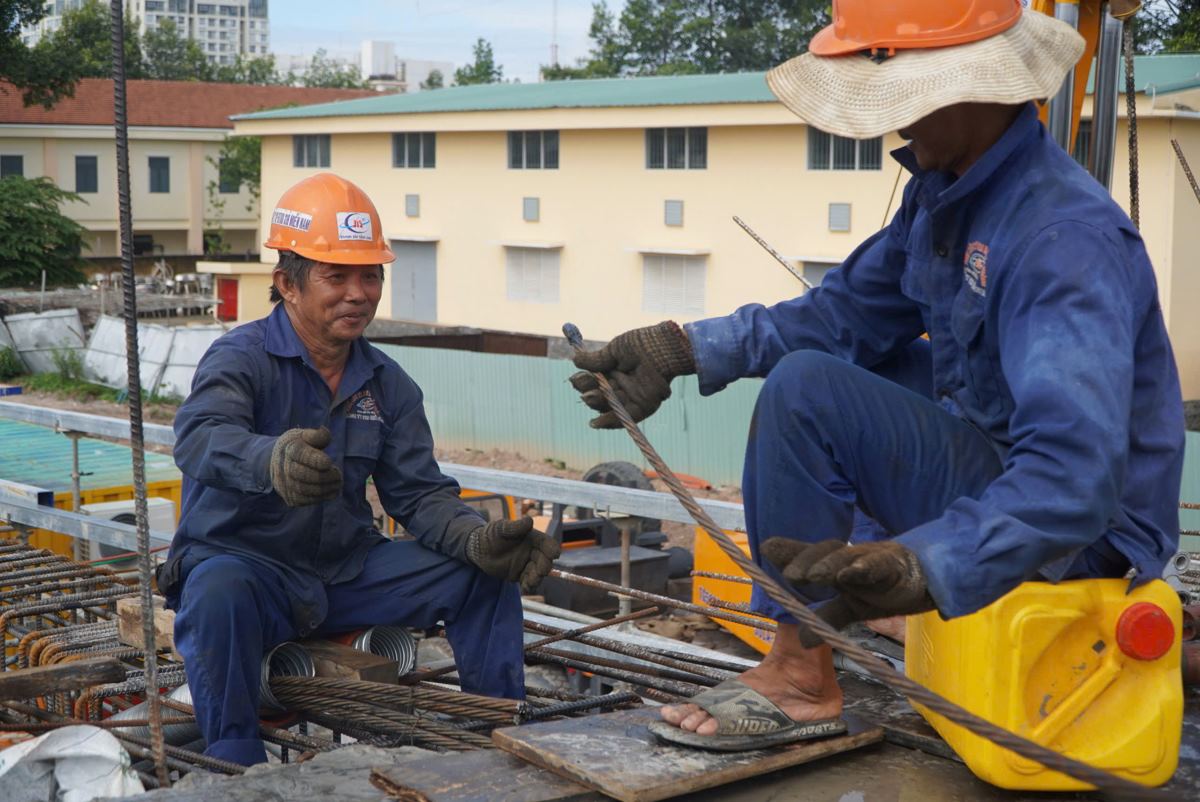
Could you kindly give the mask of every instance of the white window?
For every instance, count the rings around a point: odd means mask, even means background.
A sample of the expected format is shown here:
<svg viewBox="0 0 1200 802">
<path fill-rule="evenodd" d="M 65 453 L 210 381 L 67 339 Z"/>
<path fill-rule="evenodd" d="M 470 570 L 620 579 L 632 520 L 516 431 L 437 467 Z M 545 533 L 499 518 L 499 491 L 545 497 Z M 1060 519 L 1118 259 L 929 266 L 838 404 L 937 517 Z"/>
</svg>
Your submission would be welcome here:
<svg viewBox="0 0 1200 802">
<path fill-rule="evenodd" d="M 882 137 L 869 139 L 859 140 L 832 135 L 811 127 L 808 130 L 808 170 L 878 170 L 882 168 Z"/>
<path fill-rule="evenodd" d="M 643 311 L 659 314 L 703 315 L 705 310 L 706 256 L 654 253 L 644 253 L 643 258 Z"/>
<path fill-rule="evenodd" d="M 507 298 L 511 301 L 523 301 L 541 303 L 557 303 L 559 299 L 559 273 L 560 251 L 556 248 L 532 248 L 508 246 L 506 250 Z"/>
</svg>

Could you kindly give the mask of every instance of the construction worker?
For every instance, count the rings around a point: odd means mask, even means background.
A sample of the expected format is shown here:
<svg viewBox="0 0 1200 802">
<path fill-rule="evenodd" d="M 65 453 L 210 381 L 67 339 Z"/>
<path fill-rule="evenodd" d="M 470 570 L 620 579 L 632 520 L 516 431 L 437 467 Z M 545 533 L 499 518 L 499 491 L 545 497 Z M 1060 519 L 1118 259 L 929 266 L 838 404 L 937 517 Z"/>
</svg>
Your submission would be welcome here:
<svg viewBox="0 0 1200 802">
<path fill-rule="evenodd" d="M 646 418 L 669 396 L 673 377 L 695 373 L 705 396 L 744 376 L 766 377 L 750 425 L 742 488 L 752 556 L 835 626 L 937 609 L 947 619 L 976 612 L 1026 580 L 1126 576 L 1136 585 L 1157 578 L 1176 547 L 1184 432 L 1179 380 L 1158 301 L 1154 273 L 1136 228 L 1103 188 L 1048 136 L 1031 101 L 1052 96 L 1082 53 L 1082 38 L 1068 26 L 1011 0 L 833 0 L 833 24 L 815 35 L 808 52 L 768 72 L 767 81 L 780 101 L 816 130 L 860 140 L 896 130 L 908 144 L 891 155 L 912 174 L 896 216 L 805 295 L 769 307 L 749 304 L 729 315 L 683 325 L 667 322 L 621 334 L 604 348 L 577 356 L 577 367 L 606 374 L 634 418 Z M 759 666 L 684 705 L 665 707 L 655 730 L 666 739 L 715 749 L 756 748 L 822 731 L 803 724 L 839 717 L 843 705 L 829 650 L 756 589 L 752 609 L 781 622 L 772 648 Z M 618 426 L 589 372 L 571 377 L 602 429 Z M 859 538 L 855 513 L 871 518 L 886 536 Z"/>
<path fill-rule="evenodd" d="M 175 459 L 183 474 L 182 516 L 158 585 L 177 614 L 174 632 L 209 755 L 245 765 L 266 761 L 258 718 L 260 666 L 265 651 L 284 641 L 384 624 L 429 627 L 444 621 L 464 691 L 523 699 L 522 615 L 517 582 L 530 589 L 549 571 L 559 545 L 533 529 L 531 519 L 487 521 L 459 498 L 459 485 L 439 471 L 419 387 L 401 368 L 362 337 L 382 295 L 383 264 L 393 262 L 375 206 L 361 189 L 336 175 L 323 172 L 286 190 L 272 213 L 268 247 L 280 251 L 270 295 L 276 306 L 268 317 L 238 327 L 218 339 L 199 362 L 191 392 L 175 416 Z M 376 529 L 364 489 L 371 479 L 384 509 L 416 539 L 388 540 Z"/>
</svg>

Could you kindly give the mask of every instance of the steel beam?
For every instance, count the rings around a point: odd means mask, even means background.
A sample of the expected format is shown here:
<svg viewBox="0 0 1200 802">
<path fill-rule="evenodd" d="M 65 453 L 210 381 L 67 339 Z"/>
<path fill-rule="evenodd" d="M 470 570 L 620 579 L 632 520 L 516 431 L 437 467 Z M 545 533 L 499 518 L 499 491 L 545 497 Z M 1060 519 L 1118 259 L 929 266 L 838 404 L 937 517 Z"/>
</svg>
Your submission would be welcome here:
<svg viewBox="0 0 1200 802">
<path fill-rule="evenodd" d="M 56 532 L 92 542 L 97 542 L 132 552 L 137 550 L 137 538 L 136 527 L 106 519 L 33 504 L 22 498 L 0 492 L 0 521 Z M 170 544 L 174 532 L 152 532 L 152 547 Z"/>
</svg>

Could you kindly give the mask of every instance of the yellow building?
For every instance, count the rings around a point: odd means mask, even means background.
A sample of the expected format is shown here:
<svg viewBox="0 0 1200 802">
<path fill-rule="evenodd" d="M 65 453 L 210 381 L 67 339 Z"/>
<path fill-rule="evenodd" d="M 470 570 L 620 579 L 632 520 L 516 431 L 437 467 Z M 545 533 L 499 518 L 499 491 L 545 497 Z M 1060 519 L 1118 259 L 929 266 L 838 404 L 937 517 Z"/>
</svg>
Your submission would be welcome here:
<svg viewBox="0 0 1200 802">
<path fill-rule="evenodd" d="M 258 203 L 246 186 L 222 180 L 219 168 L 220 148 L 233 129 L 229 115 L 291 104 L 312 104 L 376 94 L 368 91 L 259 86 L 195 82 L 129 81 L 127 87 L 130 180 L 135 254 L 143 255 L 201 255 L 205 249 L 205 233 L 222 232 L 229 253 L 258 253 Z M 71 98 L 64 98 L 51 108 L 23 105 L 20 91 L 8 84 L 0 85 L 0 176 L 48 177 L 62 188 L 78 194 L 82 201 L 65 204 L 63 211 L 87 229 L 85 257 L 119 256 L 115 140 L 113 125 L 113 83 L 106 79 L 82 79 Z"/>
<path fill-rule="evenodd" d="M 576 322 L 588 338 L 599 339 L 668 317 L 685 320 L 724 314 L 747 302 L 772 302 L 796 295 L 803 287 L 731 221 L 737 214 L 814 280 L 847 256 L 856 245 L 878 230 L 896 209 L 905 177 L 886 152 L 903 144 L 895 135 L 868 141 L 844 140 L 806 127 L 773 98 L 761 73 L 472 86 L 235 116 L 235 135 L 262 136 L 262 224 L 265 228 L 273 199 L 298 180 L 326 169 L 362 185 L 376 203 L 398 259 L 390 271 L 379 316 L 557 336 L 564 320 Z M 1142 222 L 1188 396 L 1200 396 L 1200 319 L 1185 306 L 1200 294 L 1200 274 L 1190 264 L 1200 249 L 1200 208 L 1174 158 L 1171 138 L 1200 163 L 1200 125 L 1188 102 L 1200 96 L 1200 56 L 1162 56 L 1137 60 Z M 239 316 L 246 320 L 266 314 L 270 266 L 213 266 L 240 278 Z M 1123 121 L 1118 132 L 1114 196 L 1128 204 L 1126 139 Z"/>
</svg>

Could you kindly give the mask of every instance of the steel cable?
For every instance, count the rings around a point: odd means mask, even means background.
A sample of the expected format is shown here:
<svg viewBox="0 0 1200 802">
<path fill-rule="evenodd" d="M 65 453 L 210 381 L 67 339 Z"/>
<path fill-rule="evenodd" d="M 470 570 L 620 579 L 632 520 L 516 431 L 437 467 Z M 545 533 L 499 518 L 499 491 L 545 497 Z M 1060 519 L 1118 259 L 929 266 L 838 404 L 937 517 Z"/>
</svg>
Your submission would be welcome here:
<svg viewBox="0 0 1200 802">
<path fill-rule="evenodd" d="M 679 502 L 731 560 L 750 576 L 763 591 L 800 622 L 841 652 L 855 661 L 879 681 L 979 736 L 1048 768 L 1094 786 L 1102 792 L 1125 798 L 1167 800 L 1167 795 L 1069 757 L 1009 731 L 972 713 L 904 675 L 832 627 L 780 585 L 745 554 L 696 501 L 645 437 L 615 394 L 603 373 L 593 373 L 611 410 L 640 450 Z M 571 346 L 579 353 L 583 350 L 582 334 L 573 323 L 563 325 L 563 332 Z"/>
<path fill-rule="evenodd" d="M 1123 44 L 1125 71 L 1125 89 L 1127 112 L 1129 167 L 1130 215 L 1135 228 L 1140 228 L 1139 217 L 1139 187 L 1136 89 L 1134 67 L 1134 17 L 1123 20 Z"/>
</svg>

